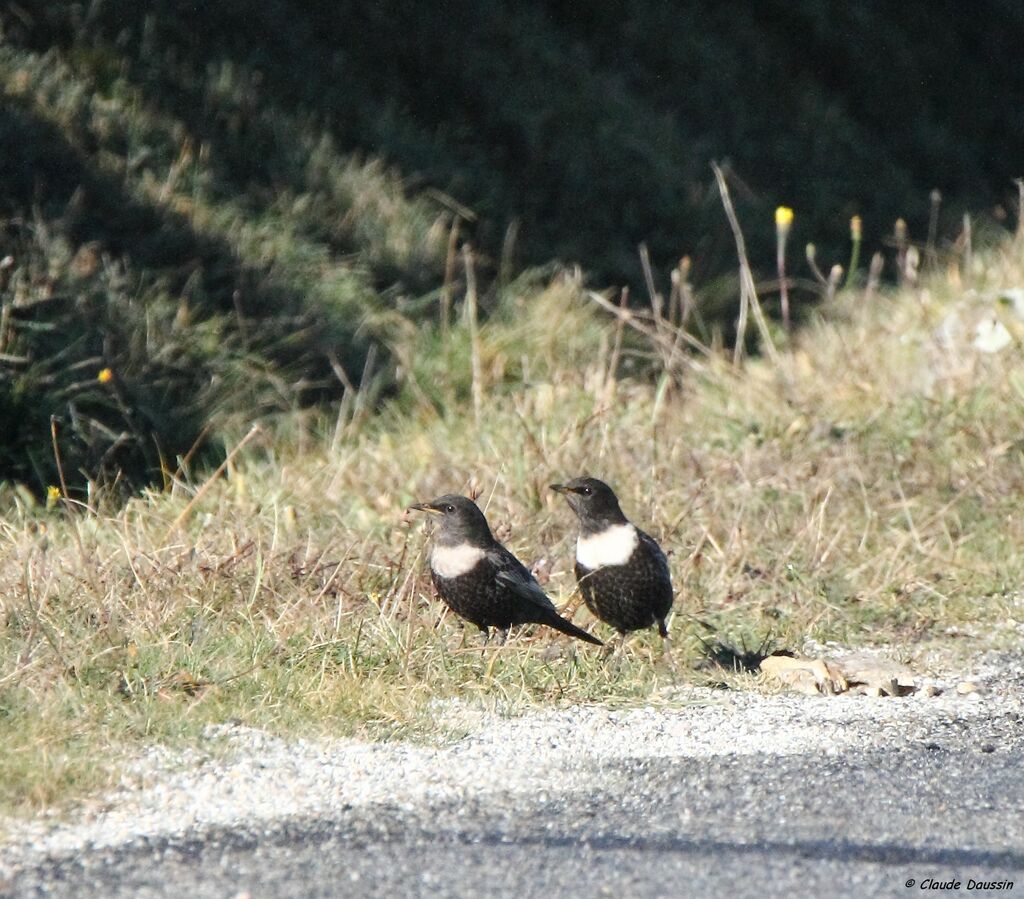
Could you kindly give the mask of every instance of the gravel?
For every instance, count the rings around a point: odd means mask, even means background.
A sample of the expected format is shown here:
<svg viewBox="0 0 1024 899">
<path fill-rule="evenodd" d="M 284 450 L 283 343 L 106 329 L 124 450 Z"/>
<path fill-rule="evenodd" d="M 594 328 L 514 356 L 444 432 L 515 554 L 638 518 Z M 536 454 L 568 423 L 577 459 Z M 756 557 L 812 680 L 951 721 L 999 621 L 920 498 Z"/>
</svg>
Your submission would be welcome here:
<svg viewBox="0 0 1024 899">
<path fill-rule="evenodd" d="M 480 877 L 498 859 L 542 857 L 550 845 L 526 850 L 536 828 L 560 835 L 562 859 L 574 844 L 593 870 L 609 865 L 609 876 L 626 871 L 615 859 L 635 837 L 629 821 L 659 819 L 659 792 L 677 777 L 679 801 L 660 845 L 681 864 L 688 856 L 664 841 L 693 829 L 692 841 L 705 840 L 699 799 L 717 777 L 722 793 L 739 788 L 743 807 L 772 813 L 778 826 L 800 818 L 804 795 L 830 794 L 823 770 L 852 785 L 850 797 L 835 797 L 857 809 L 857 790 L 879 759 L 912 750 L 905 765 L 916 797 L 936 779 L 956 777 L 964 758 L 972 765 L 994 764 L 996 776 L 1019 779 L 1019 772 L 998 768 L 1020 759 L 1024 741 L 1024 667 L 1020 658 L 992 658 L 969 678 L 980 689 L 961 695 L 954 682 L 939 685 L 940 695 L 882 699 L 853 695 L 822 697 L 684 688 L 657 705 L 625 708 L 571 707 L 507 717 L 459 703 L 437 703 L 434 712 L 445 727 L 468 735 L 443 747 L 339 740 L 289 742 L 250 728 L 226 724 L 207 730 L 208 747 L 177 754 L 154 750 L 126 771 L 122 790 L 82 807 L 71 821 L 9 822 L 0 847 L 0 890 L 47 895 L 63 884 L 74 894 L 91 867 L 127 863 L 134 855 L 157 852 L 167 866 L 182 858 L 178 877 L 187 879 L 195 857 L 216 846 L 219 870 L 245 871 L 254 856 L 331 843 L 335 859 L 345 858 L 358 838 L 361 863 L 367 865 L 395 833 L 402 833 L 406 852 L 381 869 L 381 883 L 407 869 L 410 877 L 427 877 L 420 855 L 427 852 L 442 867 L 447 854 L 472 868 L 474 855 L 490 839 L 494 851 L 480 856 Z M 580 805 L 612 796 L 619 811 L 643 795 L 649 798 L 609 836 L 607 827 L 573 835 L 580 820 L 601 821 L 601 803 L 587 816 Z M 793 774 L 768 796 L 766 783 L 772 770 Z M 273 895 L 297 895 L 294 879 L 283 878 Z M 658 881 L 629 880 L 641 892 L 658 893 Z M 832 835 L 797 834 L 803 842 L 841 838 L 842 827 Z M 766 822 L 755 815 L 750 821 L 762 845 Z M 992 846 L 1007 838 L 1005 825 L 996 821 Z M 883 846 L 892 835 L 881 821 L 874 832 Z M 126 881 L 135 895 L 147 894 L 143 881 Z M 208 875 L 181 889 L 220 883 Z M 652 772 L 662 772 L 645 793 L 641 786 Z M 464 895 L 478 887 L 467 872 Z M 780 860 L 768 851 L 763 862 L 769 868 Z"/>
</svg>

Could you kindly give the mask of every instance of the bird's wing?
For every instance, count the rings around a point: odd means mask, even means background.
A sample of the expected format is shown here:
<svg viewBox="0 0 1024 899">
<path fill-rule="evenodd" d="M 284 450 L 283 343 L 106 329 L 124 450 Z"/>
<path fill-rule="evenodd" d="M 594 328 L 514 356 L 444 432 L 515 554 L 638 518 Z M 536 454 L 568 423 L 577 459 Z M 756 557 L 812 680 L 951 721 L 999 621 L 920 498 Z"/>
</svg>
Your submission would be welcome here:
<svg viewBox="0 0 1024 899">
<path fill-rule="evenodd" d="M 487 553 L 487 558 L 496 568 L 495 578 L 500 583 L 511 590 L 519 597 L 545 609 L 555 610 L 553 603 L 527 568 L 506 549 L 499 545 Z"/>
<path fill-rule="evenodd" d="M 638 537 L 640 541 L 667 570 L 668 566 L 667 557 L 655 539 L 641 530 L 637 528 Z"/>
</svg>

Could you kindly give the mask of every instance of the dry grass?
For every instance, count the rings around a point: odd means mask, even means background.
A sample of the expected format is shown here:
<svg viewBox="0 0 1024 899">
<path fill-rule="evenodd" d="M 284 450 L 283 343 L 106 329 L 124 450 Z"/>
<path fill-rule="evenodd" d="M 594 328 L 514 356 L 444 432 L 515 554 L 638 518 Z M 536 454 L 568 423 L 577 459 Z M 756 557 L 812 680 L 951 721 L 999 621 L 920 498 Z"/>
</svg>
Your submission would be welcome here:
<svg viewBox="0 0 1024 899">
<path fill-rule="evenodd" d="M 689 354 L 676 370 L 659 370 L 650 358 L 677 362 L 604 321 L 571 280 L 509 298 L 479 333 L 480 424 L 468 400 L 468 354 L 441 349 L 438 334 L 409 331 L 408 342 L 392 348 L 407 364 L 410 399 L 367 419 L 348 404 L 337 422 L 296 415 L 274 421 L 206 488 L 183 473 L 168 491 L 136 498 L 121 510 L 40 508 L 8 489 L 0 549 L 0 807 L 19 813 L 50 806 L 117 781 L 121 759 L 149 742 L 189 741 L 208 722 L 233 718 L 281 732 L 423 737 L 436 733 L 430 702 L 465 695 L 511 710 L 540 702 L 647 701 L 677 683 L 738 677 L 699 666 L 708 642 L 798 648 L 807 638 L 887 645 L 906 658 L 940 647 L 967 653 L 1020 641 L 1023 528 L 1017 509 L 1024 472 L 1024 370 L 1018 343 L 996 354 L 979 353 L 969 342 L 974 321 L 993 313 L 1014 320 L 989 294 L 1022 282 L 1018 246 L 1010 246 L 970 272 L 978 293 L 967 294 L 956 276 L 893 295 L 842 294 L 770 361 L 750 359 L 737 369 L 725 353 Z M 586 471 L 614 484 L 627 511 L 668 549 L 679 596 L 668 655 L 653 634 L 637 635 L 616 659 L 541 629 L 486 650 L 434 601 L 424 569 L 425 527 L 402 514 L 409 502 L 452 490 L 478 493 L 497 534 L 540 573 L 557 604 L 575 604 L 571 566 L 573 520 L 546 485 Z M 613 358 L 620 372 L 655 365 L 655 379 L 609 378 Z M 449 346 L 466 346 L 467 328 L 457 324 Z"/>
</svg>

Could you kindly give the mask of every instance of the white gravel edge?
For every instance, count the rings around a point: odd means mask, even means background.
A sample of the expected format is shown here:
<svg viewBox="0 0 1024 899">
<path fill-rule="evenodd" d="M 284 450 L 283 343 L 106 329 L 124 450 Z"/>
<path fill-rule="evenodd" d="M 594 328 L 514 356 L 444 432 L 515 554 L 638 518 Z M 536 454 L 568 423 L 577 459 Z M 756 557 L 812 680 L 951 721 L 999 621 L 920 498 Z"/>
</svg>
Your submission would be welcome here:
<svg viewBox="0 0 1024 899">
<path fill-rule="evenodd" d="M 876 698 L 853 695 L 818 697 L 789 694 L 769 695 L 694 688 L 680 689 L 668 704 L 616 710 L 603 707 L 573 707 L 506 718 L 455 703 L 438 704 L 435 711 L 444 725 L 469 732 L 466 738 L 441 748 L 399 742 L 379 744 L 347 739 L 287 742 L 262 731 L 227 724 L 208 729 L 208 740 L 232 745 L 227 758 L 197 750 L 176 754 L 154 749 L 125 772 L 121 789 L 85 806 L 73 820 L 10 822 L 0 843 L 0 880 L 20 869 L 88 849 L 108 849 L 154 839 L 196 836 L 210 829 L 271 826 L 295 818 L 338 817 L 355 807 L 384 803 L 396 808 L 421 808 L 437 801 L 456 802 L 485 788 L 510 793 L 587 790 L 595 763 L 637 758 L 688 759 L 727 756 L 825 754 L 925 740 L 929 733 L 947 734 L 948 721 L 979 721 L 1022 708 L 1019 676 L 1006 686 L 964 696 L 951 689 L 936 697 Z"/>
</svg>

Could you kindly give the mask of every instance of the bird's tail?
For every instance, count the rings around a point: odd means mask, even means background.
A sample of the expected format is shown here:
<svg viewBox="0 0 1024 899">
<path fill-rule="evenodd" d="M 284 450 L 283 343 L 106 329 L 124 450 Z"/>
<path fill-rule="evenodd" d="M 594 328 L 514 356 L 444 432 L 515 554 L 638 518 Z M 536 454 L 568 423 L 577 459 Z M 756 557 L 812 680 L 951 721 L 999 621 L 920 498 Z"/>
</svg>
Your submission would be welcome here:
<svg viewBox="0 0 1024 899">
<path fill-rule="evenodd" d="M 540 623 L 542 623 L 568 635 L 595 645 L 602 646 L 604 645 L 602 641 L 576 625 L 552 611 L 549 617 Z"/>
</svg>

